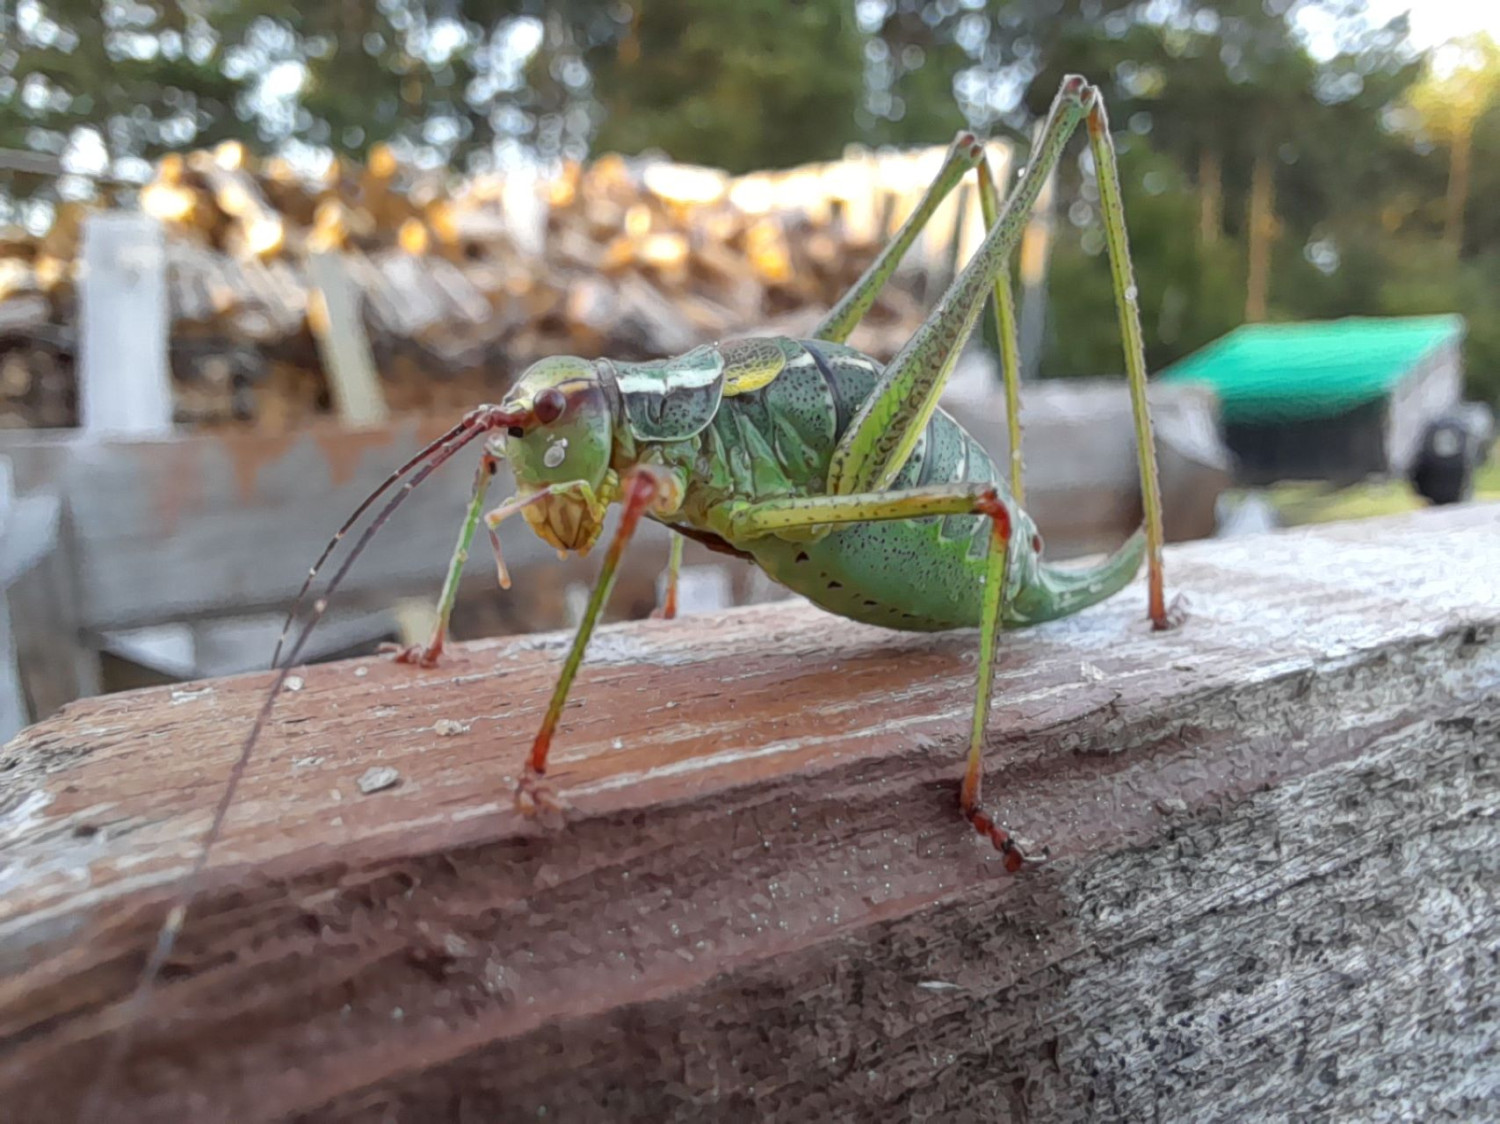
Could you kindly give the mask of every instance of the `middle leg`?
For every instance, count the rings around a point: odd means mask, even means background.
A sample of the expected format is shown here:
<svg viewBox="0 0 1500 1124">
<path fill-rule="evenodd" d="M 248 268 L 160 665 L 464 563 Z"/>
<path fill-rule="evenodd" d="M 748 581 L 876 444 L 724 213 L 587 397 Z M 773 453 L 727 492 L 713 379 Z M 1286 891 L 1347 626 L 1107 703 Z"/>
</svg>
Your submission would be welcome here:
<svg viewBox="0 0 1500 1124">
<path fill-rule="evenodd" d="M 664 586 L 659 606 L 652 613 L 652 619 L 672 620 L 676 617 L 678 601 L 678 589 L 684 546 L 684 537 L 676 532 L 670 532 L 671 542 L 668 567 L 665 576 Z"/>
<path fill-rule="evenodd" d="M 477 469 L 471 497 L 438 601 L 433 631 L 426 645 L 414 645 L 404 648 L 397 645 L 386 646 L 384 650 L 398 662 L 430 668 L 437 664 L 446 642 L 449 623 L 471 544 L 481 517 L 487 488 L 498 468 L 497 458 L 486 451 Z"/>
</svg>

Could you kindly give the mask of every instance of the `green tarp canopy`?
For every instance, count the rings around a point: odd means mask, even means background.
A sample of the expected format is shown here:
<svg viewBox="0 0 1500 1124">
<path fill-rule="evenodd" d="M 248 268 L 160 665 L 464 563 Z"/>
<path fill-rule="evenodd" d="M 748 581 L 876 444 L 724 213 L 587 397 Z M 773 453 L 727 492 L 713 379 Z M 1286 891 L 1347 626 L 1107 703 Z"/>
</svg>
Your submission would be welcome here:
<svg viewBox="0 0 1500 1124">
<path fill-rule="evenodd" d="M 1165 369 L 1160 375 L 1161 382 L 1196 382 L 1210 385 L 1220 397 L 1222 421 L 1231 424 L 1305 420 L 1336 415 L 1385 395 L 1436 350 L 1462 339 L 1466 325 L 1461 315 L 1438 315 L 1400 318 L 1350 318 L 1337 321 L 1246 325 Z"/>
</svg>

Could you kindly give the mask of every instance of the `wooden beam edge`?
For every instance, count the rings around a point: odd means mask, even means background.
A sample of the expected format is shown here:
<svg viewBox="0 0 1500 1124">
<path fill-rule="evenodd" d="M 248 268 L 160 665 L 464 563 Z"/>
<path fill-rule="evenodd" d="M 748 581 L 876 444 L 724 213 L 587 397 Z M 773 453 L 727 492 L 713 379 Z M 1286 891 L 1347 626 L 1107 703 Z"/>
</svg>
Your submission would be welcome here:
<svg viewBox="0 0 1500 1124">
<path fill-rule="evenodd" d="M 1048 933 L 1057 957 L 1069 930 L 1064 888 L 1084 871 L 1192 823 L 1226 815 L 1240 801 L 1351 765 L 1402 730 L 1467 720 L 1500 681 L 1495 629 L 1500 617 L 1482 602 L 1404 624 L 1394 639 L 1260 661 L 1256 674 L 1239 681 L 1193 669 L 1200 688 L 1156 700 L 1090 695 L 1081 682 L 993 747 L 1007 799 L 1033 823 L 1057 825 L 1052 866 L 1013 880 L 952 819 L 952 772 L 959 741 L 946 693 L 919 696 L 941 715 L 902 728 L 902 746 L 820 763 L 810 791 L 807 758 L 767 775 L 713 772 L 711 785 L 603 787 L 579 793 L 576 821 L 560 834 L 535 834 L 504 814 L 467 816 L 444 832 L 406 816 L 390 834 L 349 847 L 302 842 L 277 850 L 252 834 L 215 872 L 185 936 L 174 980 L 158 994 L 172 1018 L 142 1038 L 126 1083 L 143 1113 L 179 1107 L 184 1090 L 218 1088 L 227 1109 L 305 1111 L 380 1087 L 422 1086 L 489 1044 L 550 1041 L 564 1025 L 615 1020 L 641 1003 L 692 1003 L 726 975 L 735 977 L 933 913 L 1000 911 L 1007 925 Z M 119 883 L 120 892 L 71 911 L 55 898 L 40 925 L 0 913 L 0 1089 L 17 1087 L 27 1072 L 74 1073 L 116 1016 L 170 887 L 170 865 Z M 825 667 L 852 652 L 879 689 L 892 668 L 909 670 L 930 641 L 900 642 L 870 660 L 867 636 L 829 654 L 826 618 L 798 633 L 805 610 L 776 607 L 720 617 L 720 633 L 738 624 L 814 650 Z M 565 955 L 526 982 L 507 981 L 507 966 L 539 950 L 478 937 L 499 915 L 563 942 L 581 929 L 597 965 Z M 683 954 L 682 919 L 632 927 L 629 917 L 678 883 L 718 935 L 703 963 Z M 468 653 L 519 657 L 526 691 L 541 693 L 552 638 L 470 647 Z M 108 734 L 111 706 L 130 712 L 171 695 L 149 692 L 75 707 L 59 721 Z M 68 729 L 51 723 L 7 747 L 48 763 L 67 777 Z M 800 885 L 782 916 L 784 938 L 754 922 L 755 886 Z M 645 626 L 619 628 L 593 682 L 625 676 Z M 609 959 L 609 919 L 632 932 L 620 950 L 639 960 L 647 933 L 659 946 L 624 986 Z M 463 980 L 480 1006 L 460 1019 L 434 1006 Z M 24 1083 L 54 1109 L 77 1082 Z M 78 809 L 38 833 L 55 844 L 81 826 Z M 340 934 L 364 933 L 365 950 L 326 955 Z M 964 659 L 941 640 L 937 661 L 952 673 Z M 347 1004 L 330 1007 L 334 993 L 362 997 L 352 1028 Z M 135 845 L 161 824 L 123 829 L 117 838 Z M 1097 634 L 1085 628 L 1063 646 L 1070 656 Z M 1470 531 L 1491 525 L 1473 517 L 1446 523 Z M 1302 728 L 1308 714 L 1323 716 L 1328 728 Z M 478 677 L 456 668 L 450 687 Z M 340 1043 L 320 1053 L 309 1042 Z"/>
</svg>

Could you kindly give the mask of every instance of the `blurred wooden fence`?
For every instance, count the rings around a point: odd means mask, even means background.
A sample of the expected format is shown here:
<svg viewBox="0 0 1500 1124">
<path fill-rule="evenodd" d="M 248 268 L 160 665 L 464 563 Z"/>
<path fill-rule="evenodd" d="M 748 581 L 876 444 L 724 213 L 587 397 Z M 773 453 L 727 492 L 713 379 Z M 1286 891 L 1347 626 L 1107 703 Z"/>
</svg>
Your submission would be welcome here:
<svg viewBox="0 0 1500 1124">
<path fill-rule="evenodd" d="M 101 653 L 113 653 L 177 678 L 257 667 L 269 651 L 281 612 L 330 532 L 385 475 L 535 356 L 559 350 L 629 356 L 679 351 L 739 329 L 804 331 L 858 273 L 931 179 L 945 150 L 855 155 L 841 162 L 734 178 L 706 169 L 609 159 L 527 188 L 483 179 L 450 196 L 401 175 L 379 152 L 367 170 L 339 167 L 320 185 L 296 184 L 275 161 L 258 168 L 232 146 L 165 162 L 141 198 L 142 212 L 87 215 L 68 244 L 69 215 L 46 238 L 0 247 L 0 383 L 20 393 L 0 402 L 0 453 L 13 471 L 12 508 L 38 500 L 52 513 L 0 575 L 14 640 L 0 655 L 10 706 L 0 734 L 101 688 Z M 1126 535 L 1140 514 L 1123 387 L 1042 387 L 1028 400 L 1030 497 L 1054 556 L 1103 549 Z M 406 508 L 347 581 L 338 615 L 306 654 L 313 659 L 419 627 L 421 611 L 388 611 L 402 594 L 428 599 L 439 582 L 470 479 L 449 471 Z M 942 209 L 858 343 L 889 355 L 920 319 L 927 291 L 943 284 L 982 234 L 975 196 L 961 188 Z M 1204 395 L 1169 391 L 1159 406 L 1173 538 L 1207 535 L 1223 473 Z M 591 566 L 557 562 L 529 535 L 514 535 L 513 562 L 522 583 L 512 596 L 473 601 L 486 634 L 567 624 L 568 590 L 587 580 Z M 645 614 L 666 552 L 665 531 L 649 529 L 622 574 L 615 615 Z M 949 396 L 966 425 L 997 454 L 1005 449 L 1004 420 L 992 376 L 980 374 Z M 769 595 L 747 572 L 692 550 L 713 606 Z M 476 552 L 470 580 L 492 590 L 492 567 Z M 16 422 L 72 423 L 82 429 L 15 429 Z"/>
</svg>

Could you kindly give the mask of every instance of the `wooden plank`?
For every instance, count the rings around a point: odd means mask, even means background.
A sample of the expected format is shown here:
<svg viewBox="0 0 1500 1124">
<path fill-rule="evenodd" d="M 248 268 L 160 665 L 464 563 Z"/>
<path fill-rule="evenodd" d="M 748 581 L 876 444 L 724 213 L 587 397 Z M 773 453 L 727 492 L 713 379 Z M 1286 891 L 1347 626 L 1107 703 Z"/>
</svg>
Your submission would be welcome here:
<svg viewBox="0 0 1500 1124">
<path fill-rule="evenodd" d="M 72 433 L 0 433 L 0 453 L 13 459 L 20 491 L 50 490 L 64 498 L 75 526 L 79 619 L 93 631 L 285 609 L 310 564 L 349 512 L 395 467 L 452 423 L 445 419 L 409 419 L 357 430 L 326 420 L 295 434 L 272 436 L 241 432 L 184 436 L 162 441 L 92 442 Z M 346 606 L 403 593 L 433 596 L 442 578 L 473 479 L 469 461 L 443 469 L 407 503 L 348 576 Z M 576 580 L 594 573 L 594 559 L 564 562 L 518 524 L 505 532 L 507 555 L 518 569 L 546 563 Z M 643 546 L 635 551 L 655 568 L 665 556 L 666 531 L 654 525 L 642 528 Z M 482 548 L 471 553 L 469 573 L 493 586 L 493 564 Z M 490 491 L 497 503 L 514 489 L 509 474 L 500 473 Z M 525 583 L 511 596 L 528 597 Z"/>
<path fill-rule="evenodd" d="M 170 313 L 168 304 L 165 238 L 161 224 L 149 215 L 123 212 L 92 214 L 85 220 L 79 286 L 81 332 L 78 388 L 82 426 L 90 435 L 162 435 L 172 430 L 173 409 L 167 350 Z"/>
<path fill-rule="evenodd" d="M 1129 395 L 1124 379 L 1067 379 L 1027 385 L 1021 397 L 1027 508 L 1043 533 L 1052 557 L 1072 557 L 1111 550 L 1141 523 L 1142 509 Z M 1217 497 L 1232 483 L 1229 456 L 1216 430 L 1217 400 L 1202 389 L 1152 384 L 1149 393 L 1158 454 L 1167 541 L 1185 541 L 1214 535 Z M 1003 401 L 990 363 L 961 364 L 942 402 L 1001 465 L 1008 463 L 1009 442 Z"/>
<path fill-rule="evenodd" d="M 98 693 L 102 686 L 97 650 L 77 617 L 78 595 L 72 563 L 74 534 L 65 510 L 58 518 L 56 547 L 9 587 L 8 600 L 22 680 L 29 709 L 29 722 L 53 713 L 72 700 Z M 41 497 L 31 497 L 22 502 L 41 504 L 49 501 Z"/>
<path fill-rule="evenodd" d="M 0 457 L 0 739 L 7 740 L 28 722 L 18 654 L 11 625 L 8 601 L 9 588 L 16 578 L 32 564 L 32 544 L 26 544 L 17 552 L 17 545 L 20 541 L 17 531 L 18 516 L 10 463 Z M 16 551 L 17 557 L 6 557 Z"/>
<path fill-rule="evenodd" d="M 318 307 L 309 317 L 339 416 L 350 425 L 379 425 L 389 420 L 389 412 L 361 317 L 359 291 L 352 282 L 344 265 L 342 254 L 335 251 L 313 251 L 306 256 L 307 273 Z"/>
<path fill-rule="evenodd" d="M 1047 1120 L 1481 1118 L 1500 1091 L 1493 1063 L 1500 760 L 1500 507 L 1489 505 L 1168 550 L 1171 582 L 1193 602 L 1187 625 L 1166 635 L 1147 630 L 1140 587 L 1074 619 L 1007 636 L 1000 657 L 989 765 L 995 807 L 1014 828 L 1051 844 L 1052 862 L 1016 877 L 960 824 L 953 806 L 972 684 L 974 634 L 894 635 L 789 604 L 608 628 L 598 638 L 557 743 L 556 784 L 572 810 L 561 831 L 525 823 L 510 809 L 509 788 L 547 698 L 563 636 L 468 644 L 432 673 L 366 660 L 311 668 L 278 708 L 154 1003 L 108 1096 L 117 1119 L 887 1119 L 908 1117 Z M 0 766 L 8 863 L 0 914 L 0 1099 L 18 1119 L 71 1119 L 208 816 L 266 679 L 261 675 L 88 701 L 12 741 Z M 397 786 L 363 797 L 356 781 L 375 764 L 396 770 Z"/>
<path fill-rule="evenodd" d="M 46 327 L 51 315 L 51 304 L 45 296 L 38 294 L 28 294 L 19 296 L 5 295 L 0 301 L 0 337 L 25 334 Z"/>
<path fill-rule="evenodd" d="M 29 711 L 22 686 L 19 659 L 10 618 L 8 599 L 0 596 L 0 738 L 9 739 L 30 721 Z"/>
</svg>

